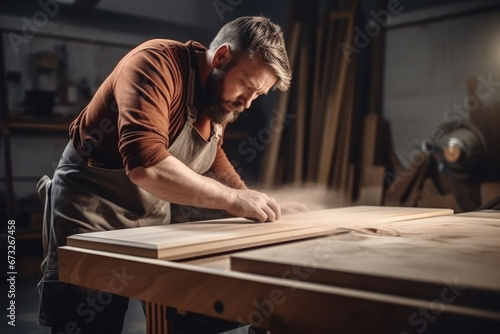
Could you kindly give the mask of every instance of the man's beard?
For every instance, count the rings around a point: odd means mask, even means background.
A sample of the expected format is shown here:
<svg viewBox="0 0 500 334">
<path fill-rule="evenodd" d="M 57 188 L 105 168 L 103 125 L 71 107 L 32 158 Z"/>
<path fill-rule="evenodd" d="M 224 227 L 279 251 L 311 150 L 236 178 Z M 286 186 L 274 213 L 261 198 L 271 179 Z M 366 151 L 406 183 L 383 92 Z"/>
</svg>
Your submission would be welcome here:
<svg viewBox="0 0 500 334">
<path fill-rule="evenodd" d="M 222 85 L 224 77 L 228 69 L 218 69 L 214 68 L 210 73 L 207 79 L 205 91 L 208 100 L 207 115 L 214 123 L 223 124 L 231 123 L 235 121 L 244 108 L 241 104 L 236 105 L 229 101 L 222 100 Z"/>
</svg>

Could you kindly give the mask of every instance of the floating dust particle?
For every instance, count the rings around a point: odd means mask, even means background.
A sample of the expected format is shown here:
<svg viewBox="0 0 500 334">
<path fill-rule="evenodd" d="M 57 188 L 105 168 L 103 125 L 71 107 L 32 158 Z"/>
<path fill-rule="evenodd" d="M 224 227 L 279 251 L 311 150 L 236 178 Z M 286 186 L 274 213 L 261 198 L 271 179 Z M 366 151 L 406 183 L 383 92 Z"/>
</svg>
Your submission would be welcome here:
<svg viewBox="0 0 500 334">
<path fill-rule="evenodd" d="M 308 184 L 304 185 L 287 185 L 279 187 L 275 187 L 270 189 L 260 189 L 260 190 L 276 200 L 280 203 L 289 202 L 296 202 L 304 204 L 310 210 L 318 210 L 342 207 L 351 206 L 353 204 L 349 201 L 344 193 L 328 188 L 325 186 L 313 184 Z"/>
</svg>

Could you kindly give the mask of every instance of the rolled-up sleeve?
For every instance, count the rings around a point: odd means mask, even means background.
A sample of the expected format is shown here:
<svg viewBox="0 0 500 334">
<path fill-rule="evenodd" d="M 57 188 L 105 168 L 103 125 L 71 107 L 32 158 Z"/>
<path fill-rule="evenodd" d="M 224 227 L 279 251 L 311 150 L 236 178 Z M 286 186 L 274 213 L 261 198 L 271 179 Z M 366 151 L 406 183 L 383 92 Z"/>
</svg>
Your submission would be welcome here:
<svg viewBox="0 0 500 334">
<path fill-rule="evenodd" d="M 127 62 L 123 65 L 115 79 L 113 87 L 113 94 L 116 100 L 118 111 L 118 139 L 119 150 L 125 167 L 127 171 L 140 166 L 147 167 L 153 166 L 168 156 L 169 134 L 170 125 L 169 120 L 170 107 L 175 96 L 176 87 L 182 79 L 177 67 L 165 54 L 153 49 L 146 49 L 138 52 L 130 57 Z"/>
</svg>

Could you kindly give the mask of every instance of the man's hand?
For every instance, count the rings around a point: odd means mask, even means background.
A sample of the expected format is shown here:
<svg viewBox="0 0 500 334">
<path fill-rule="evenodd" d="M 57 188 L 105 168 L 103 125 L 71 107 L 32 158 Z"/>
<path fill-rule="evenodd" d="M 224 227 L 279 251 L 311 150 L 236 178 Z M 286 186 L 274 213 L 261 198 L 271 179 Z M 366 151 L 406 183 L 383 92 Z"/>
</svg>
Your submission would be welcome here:
<svg viewBox="0 0 500 334">
<path fill-rule="evenodd" d="M 281 210 L 279 205 L 276 201 L 265 194 L 257 191 L 246 189 L 241 190 L 233 189 L 233 193 L 231 195 L 231 199 L 227 208 L 226 211 L 232 215 L 252 219 L 261 222 L 271 222 L 281 218 Z"/>
</svg>

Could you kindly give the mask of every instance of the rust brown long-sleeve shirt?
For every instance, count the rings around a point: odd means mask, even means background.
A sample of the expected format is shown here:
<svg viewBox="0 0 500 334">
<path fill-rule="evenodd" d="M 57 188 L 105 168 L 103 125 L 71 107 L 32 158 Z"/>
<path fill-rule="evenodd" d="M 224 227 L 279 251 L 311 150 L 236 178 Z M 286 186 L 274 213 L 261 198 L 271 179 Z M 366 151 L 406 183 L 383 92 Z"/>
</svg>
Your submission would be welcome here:
<svg viewBox="0 0 500 334">
<path fill-rule="evenodd" d="M 80 155 L 94 164 L 107 168 L 124 168 L 128 171 L 139 166 L 147 168 L 156 164 L 169 156 L 168 147 L 174 141 L 186 122 L 185 106 L 190 65 L 189 60 L 190 49 L 204 51 L 205 47 L 194 41 L 184 43 L 162 39 L 154 39 L 146 42 L 133 49 L 121 60 L 99 88 L 89 103 L 70 125 L 70 137 Z M 234 188 L 242 188 L 246 186 L 234 169 L 222 148 L 222 139 L 219 144 L 215 160 L 208 174 L 215 178 L 222 174 L 220 181 Z M 201 93 L 198 72 L 196 76 L 197 87 L 196 92 Z"/>
</svg>

